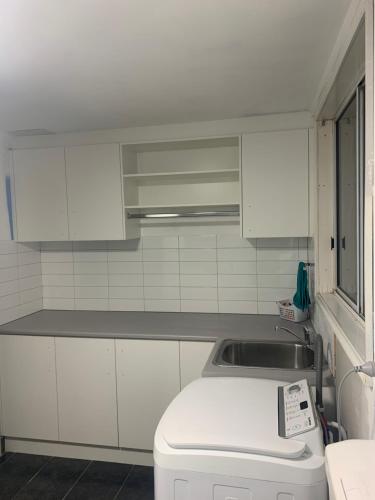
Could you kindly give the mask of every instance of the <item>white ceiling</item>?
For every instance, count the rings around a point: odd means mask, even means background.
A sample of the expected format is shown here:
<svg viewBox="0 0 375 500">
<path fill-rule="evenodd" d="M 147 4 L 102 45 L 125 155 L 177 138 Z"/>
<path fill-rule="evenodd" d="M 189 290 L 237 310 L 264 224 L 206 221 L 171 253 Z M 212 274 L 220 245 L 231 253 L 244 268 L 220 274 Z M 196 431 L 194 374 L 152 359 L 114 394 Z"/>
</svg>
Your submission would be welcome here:
<svg viewBox="0 0 375 500">
<path fill-rule="evenodd" d="M 350 0 L 2 0 L 0 22 L 0 130 L 9 130 L 42 128 L 58 132 L 206 120 L 309 109 Z"/>
</svg>

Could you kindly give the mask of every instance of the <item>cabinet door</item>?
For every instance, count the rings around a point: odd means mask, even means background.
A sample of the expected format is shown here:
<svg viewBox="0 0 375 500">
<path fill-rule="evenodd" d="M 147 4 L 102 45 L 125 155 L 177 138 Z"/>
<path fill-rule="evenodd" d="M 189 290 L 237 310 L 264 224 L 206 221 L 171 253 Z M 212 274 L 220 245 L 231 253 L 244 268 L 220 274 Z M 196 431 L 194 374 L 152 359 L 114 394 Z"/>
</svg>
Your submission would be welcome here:
<svg viewBox="0 0 375 500">
<path fill-rule="evenodd" d="M 17 229 L 17 237 L 19 241 L 69 240 L 68 229 L 66 183 L 64 148 L 49 148 L 47 149 L 35 149 L 15 150 L 13 154 L 14 168 L 14 183 Z"/>
<path fill-rule="evenodd" d="M 58 436 L 57 400 L 56 385 L 55 350 L 54 339 L 50 337 L 15 336 L 3 335 L 0 339 L 1 405 L 2 409 L 2 419 L 1 426 L 3 436 L 56 441 Z"/>
<path fill-rule="evenodd" d="M 59 432 L 61 441 L 108 446 L 118 446 L 115 363 L 114 340 L 110 339 L 98 339 L 56 338 L 57 389 L 58 393 Z"/>
<path fill-rule="evenodd" d="M 70 239 L 77 240 L 108 240 L 123 239 L 124 235 L 123 224 L 123 211 L 121 177 L 120 156 L 119 144 L 101 144 L 97 145 L 66 147 L 66 163 L 69 221 Z"/>
<path fill-rule="evenodd" d="M 243 135 L 242 140 L 242 235 L 247 238 L 268 237 L 287 237 L 308 236 L 309 232 L 308 222 L 309 218 L 308 163 L 308 130 L 303 130 L 284 131 L 258 133 Z"/>
<path fill-rule="evenodd" d="M 181 384 L 181 389 L 183 388 L 191 382 L 201 377 L 203 369 L 215 344 L 212 342 L 202 342 L 180 341 L 180 362 Z"/>
<path fill-rule="evenodd" d="M 121 447 L 152 450 L 154 436 L 159 420 L 169 404 L 180 391 L 179 366 L 179 341 L 135 340 L 128 340 L 116 340 L 118 405 L 119 427 L 119 442 Z"/>
</svg>

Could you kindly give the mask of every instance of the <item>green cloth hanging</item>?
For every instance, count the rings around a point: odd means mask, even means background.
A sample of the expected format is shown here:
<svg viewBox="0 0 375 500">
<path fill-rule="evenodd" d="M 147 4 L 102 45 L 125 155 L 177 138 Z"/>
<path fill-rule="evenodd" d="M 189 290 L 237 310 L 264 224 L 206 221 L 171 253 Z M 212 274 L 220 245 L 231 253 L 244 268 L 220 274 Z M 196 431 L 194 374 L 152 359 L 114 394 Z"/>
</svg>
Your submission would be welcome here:
<svg viewBox="0 0 375 500">
<path fill-rule="evenodd" d="M 307 272 L 305 268 L 306 267 L 304 262 L 300 262 L 298 266 L 297 279 L 297 289 L 295 294 L 293 298 L 293 302 L 295 306 L 299 309 L 304 311 L 308 309 L 308 308 L 311 303 L 308 288 L 308 279 Z"/>
</svg>

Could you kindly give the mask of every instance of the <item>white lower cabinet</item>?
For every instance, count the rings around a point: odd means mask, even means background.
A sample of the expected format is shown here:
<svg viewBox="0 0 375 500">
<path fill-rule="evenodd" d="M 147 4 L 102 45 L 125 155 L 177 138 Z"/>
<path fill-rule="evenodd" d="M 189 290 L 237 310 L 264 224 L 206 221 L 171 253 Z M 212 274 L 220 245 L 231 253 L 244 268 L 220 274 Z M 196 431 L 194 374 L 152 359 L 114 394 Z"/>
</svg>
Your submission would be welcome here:
<svg viewBox="0 0 375 500">
<path fill-rule="evenodd" d="M 174 397 L 180 392 L 179 356 L 179 341 L 141 340 L 125 339 L 116 341 L 117 384 L 118 398 L 119 439 L 120 447 L 148 450 L 152 450 L 154 434 L 158 423 L 165 410 Z"/>
<path fill-rule="evenodd" d="M 191 382 L 201 377 L 203 369 L 210 355 L 214 345 L 214 342 L 202 342 L 180 341 L 180 363 L 181 385 L 181 389 L 183 388 Z"/>
<path fill-rule="evenodd" d="M 58 440 L 58 427 L 54 338 L 11 335 L 2 335 L 0 339 L 1 404 L 2 408 L 1 431 L 4 436 L 54 441 Z"/>
<path fill-rule="evenodd" d="M 200 377 L 214 344 L 213 342 L 204 342 L 122 339 L 47 337 L 1 335 L 0 343 L 1 406 L 2 410 L 1 427 L 2 434 L 9 437 L 54 441 L 110 447 L 119 447 L 143 450 L 152 450 L 155 430 L 162 415 L 175 396 L 191 381 Z"/>
<path fill-rule="evenodd" d="M 56 338 L 56 358 L 59 428 L 60 441 L 87 444 L 107 446 L 118 446 L 115 358 L 115 341 L 111 339 L 77 338 Z"/>
</svg>

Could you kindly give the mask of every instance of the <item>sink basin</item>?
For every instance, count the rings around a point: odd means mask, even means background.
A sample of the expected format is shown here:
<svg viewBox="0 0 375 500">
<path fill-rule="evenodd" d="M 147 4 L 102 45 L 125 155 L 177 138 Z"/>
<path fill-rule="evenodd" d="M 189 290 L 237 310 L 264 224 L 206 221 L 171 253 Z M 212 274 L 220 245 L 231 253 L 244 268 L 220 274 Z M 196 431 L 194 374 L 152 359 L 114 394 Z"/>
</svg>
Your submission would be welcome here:
<svg viewBox="0 0 375 500">
<path fill-rule="evenodd" d="M 267 342 L 226 340 L 221 345 L 213 361 L 214 365 L 223 366 L 254 367 L 304 370 L 314 370 L 314 353 L 312 349 L 302 344 L 290 342 L 283 342 L 271 341 Z"/>
</svg>

